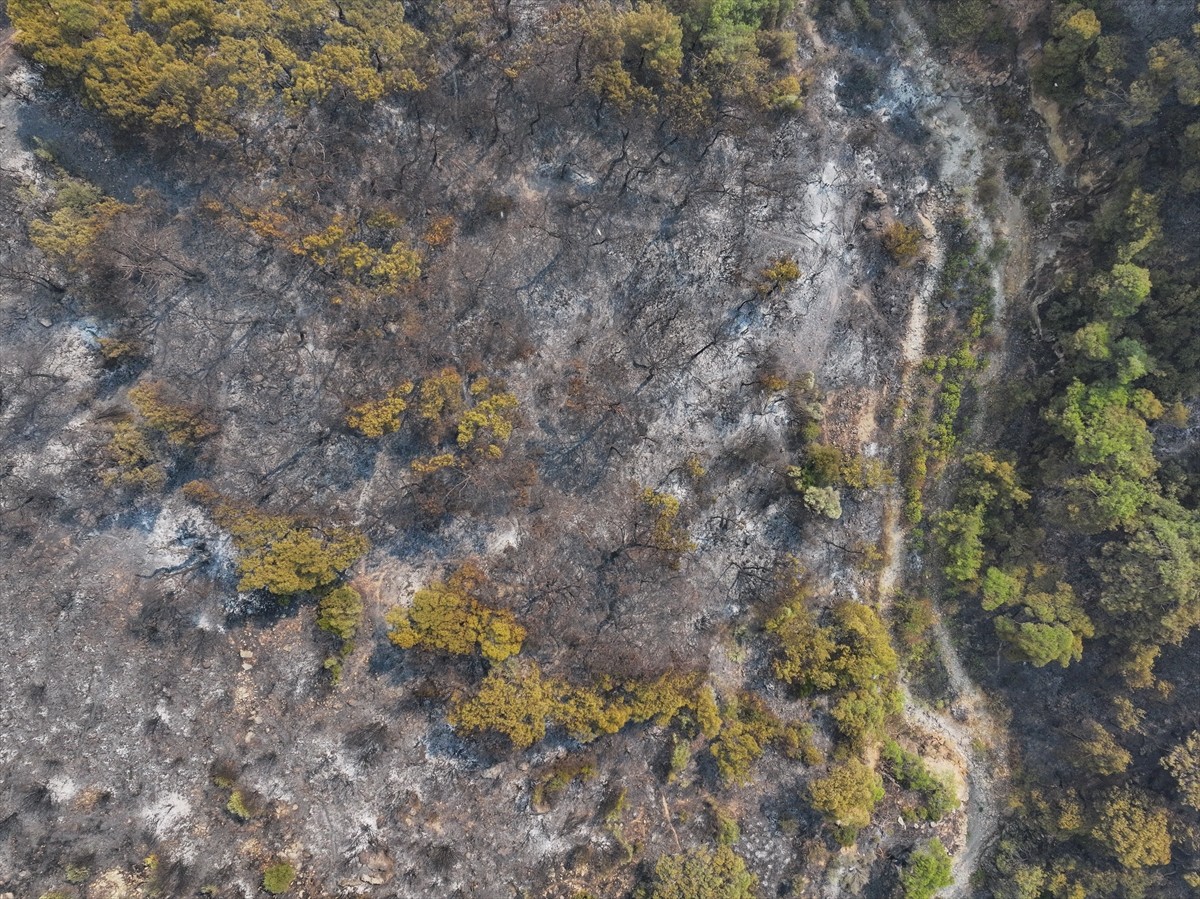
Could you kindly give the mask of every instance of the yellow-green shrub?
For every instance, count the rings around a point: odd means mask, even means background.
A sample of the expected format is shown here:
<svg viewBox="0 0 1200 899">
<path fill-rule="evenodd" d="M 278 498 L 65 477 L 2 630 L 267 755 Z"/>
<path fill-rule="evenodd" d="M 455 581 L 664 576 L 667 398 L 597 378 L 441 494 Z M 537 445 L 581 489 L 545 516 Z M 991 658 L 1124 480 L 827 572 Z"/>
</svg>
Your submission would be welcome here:
<svg viewBox="0 0 1200 899">
<path fill-rule="evenodd" d="M 416 647 L 464 655 L 477 651 L 490 661 L 499 662 L 519 652 L 526 633 L 510 611 L 487 608 L 471 594 L 485 581 L 482 572 L 474 565 L 465 565 L 443 582 L 434 582 L 416 591 L 411 606 L 390 610 L 386 619 L 390 627 L 388 637 L 396 645 L 407 649 Z"/>
<path fill-rule="evenodd" d="M 365 437 L 377 438 L 396 431 L 400 426 L 403 413 L 407 410 L 408 404 L 405 398 L 413 391 L 413 382 L 406 382 L 389 391 L 383 399 L 364 402 L 353 407 L 347 415 L 346 422 L 349 427 Z"/>
</svg>

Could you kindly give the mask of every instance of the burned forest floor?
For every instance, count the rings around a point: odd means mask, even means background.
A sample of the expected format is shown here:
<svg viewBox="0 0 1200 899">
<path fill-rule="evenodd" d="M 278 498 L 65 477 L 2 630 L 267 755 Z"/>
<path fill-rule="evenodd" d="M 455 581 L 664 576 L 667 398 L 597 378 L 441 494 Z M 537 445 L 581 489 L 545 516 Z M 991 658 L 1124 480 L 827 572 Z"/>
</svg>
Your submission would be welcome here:
<svg viewBox="0 0 1200 899">
<path fill-rule="evenodd" d="M 764 896 L 893 896 L 908 854 L 937 836 L 955 858 L 953 896 L 972 896 L 970 877 L 993 838 L 1007 770 L 1005 716 L 974 688 L 936 603 L 919 636 L 903 629 L 927 573 L 913 493 L 929 514 L 948 501 L 935 448 L 919 483 L 912 475 L 914 451 L 945 416 L 946 363 L 967 340 L 977 361 L 947 424 L 965 446 L 988 430 L 983 396 L 1003 386 L 1017 346 L 1037 340 L 1017 299 L 1053 245 L 1027 209 L 1054 196 L 1059 175 L 1019 76 L 1004 83 L 975 58 L 943 58 L 905 13 L 868 41 L 823 18 L 802 27 L 796 65 L 811 75 L 803 109 L 762 120 L 727 117 L 694 136 L 578 98 L 568 80 L 530 65 L 525 80 L 463 76 L 409 100 L 276 123 L 260 145 L 135 137 L 116 129 L 19 56 L 6 52 L 0 114 L 0 194 L 8 220 L 0 275 L 0 891 L 17 897 L 256 896 L 271 865 L 291 867 L 297 896 L 619 897 L 651 881 L 657 859 L 729 838 Z M 833 714 L 839 695 L 779 677 L 778 610 L 800 595 L 819 621 L 848 603 L 867 607 L 889 628 L 896 694 L 881 733 L 853 744 Z M 504 677 L 505 701 L 533 702 L 532 681 L 634 708 L 638 683 L 713 697 L 720 722 L 706 725 L 699 698 L 590 732 L 522 708 L 515 716 L 538 732 L 528 741 L 467 722 L 471 698 Z M 914 790 L 886 775 L 866 824 L 850 835 L 812 805 L 812 784 L 854 755 L 881 769 L 879 736 L 919 755 L 957 800 L 934 821 L 914 813 Z M 397 643 L 397 623 L 422 588 L 450 583 L 522 631 L 510 658 Z M 248 542 L 238 529 L 252 521 L 327 548 L 351 532 L 364 550 L 296 590 L 253 587 Z M 420 272 L 379 290 L 346 261 L 355 241 L 401 268 L 400 242 L 419 248 Z M 945 271 L 988 260 L 991 297 L 975 335 Z M 333 585 L 361 596 L 361 618 L 341 642 L 317 622 Z M 993 96 L 1021 111 L 1027 142 L 1006 144 Z M 53 228 L 78 212 L 91 243 L 84 249 Z M 390 397 L 385 426 L 373 433 L 365 409 Z M 1031 159 L 1028 178 L 1005 177 L 1006 160 Z"/>
</svg>

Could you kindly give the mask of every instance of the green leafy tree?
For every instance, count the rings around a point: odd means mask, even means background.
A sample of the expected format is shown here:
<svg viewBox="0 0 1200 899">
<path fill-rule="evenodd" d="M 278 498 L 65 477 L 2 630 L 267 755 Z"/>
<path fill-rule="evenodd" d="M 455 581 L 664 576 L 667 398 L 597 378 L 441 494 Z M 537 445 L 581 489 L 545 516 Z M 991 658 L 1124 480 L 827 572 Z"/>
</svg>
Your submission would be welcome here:
<svg viewBox="0 0 1200 899">
<path fill-rule="evenodd" d="M 989 566 L 981 582 L 982 605 L 985 610 L 1002 612 L 993 621 L 999 637 L 1011 645 L 1020 656 L 1039 668 L 1053 661 L 1065 667 L 1082 657 L 1083 639 L 1094 636 L 1095 628 L 1070 584 L 1056 578 L 1056 573 L 1044 565 L 1036 564 L 1029 568 L 1000 569 Z"/>
<path fill-rule="evenodd" d="M 1108 274 L 1099 276 L 1094 281 L 1092 287 L 1096 294 L 1105 314 L 1114 318 L 1126 318 L 1134 314 L 1149 297 L 1152 286 L 1149 271 L 1141 266 L 1129 263 L 1119 263 L 1114 265 Z"/>
<path fill-rule="evenodd" d="M 1113 338 L 1110 323 L 1102 321 L 1093 321 L 1076 331 L 1068 341 L 1068 345 L 1072 352 L 1076 353 L 1091 361 L 1101 361 L 1111 359 Z"/>
<path fill-rule="evenodd" d="M 1092 829 L 1092 836 L 1106 847 L 1113 856 L 1124 868 L 1132 870 L 1169 864 L 1171 860 L 1171 841 L 1166 810 L 1155 805 L 1149 794 L 1124 786 L 1108 792 L 1101 801 L 1096 822 Z"/>
<path fill-rule="evenodd" d="M 1189 49 L 1177 38 L 1173 37 L 1155 44 L 1148 53 L 1146 69 L 1131 83 L 1129 91 L 1129 108 L 1125 116 L 1126 123 L 1134 126 L 1146 124 L 1155 118 L 1169 96 L 1173 94 L 1181 106 L 1200 106 L 1200 55 Z"/>
<path fill-rule="evenodd" d="M 208 0 L 92 0 L 12 0 L 7 8 L 23 49 L 60 79 L 76 84 L 85 100 L 128 128 L 192 128 L 205 137 L 230 140 L 244 132 L 255 115 L 277 103 L 296 112 L 330 101 L 372 102 L 390 94 L 423 90 L 431 66 L 425 37 L 404 19 L 404 5 L 386 0 L 241 0 L 237 3 Z"/>
<path fill-rule="evenodd" d="M 623 44 L 623 64 L 636 80 L 648 86 L 661 86 L 679 78 L 683 58 L 682 43 L 682 26 L 678 17 L 661 4 L 652 2 L 641 4 L 621 17 L 619 27 Z"/>
<path fill-rule="evenodd" d="M 836 691 L 830 712 L 841 733 L 855 746 L 863 746 L 869 738 L 880 732 L 888 715 L 898 710 L 900 699 L 896 686 L 898 660 L 884 624 L 874 609 L 860 603 L 840 602 L 833 608 L 831 627 L 821 627 L 816 624 L 800 599 L 787 604 L 766 626 L 780 640 L 780 653 L 773 662 L 775 675 L 805 691 Z"/>
<path fill-rule="evenodd" d="M 240 577 L 238 589 L 244 591 L 262 589 L 280 597 L 313 591 L 333 583 L 367 551 L 369 544 L 365 537 L 353 528 L 335 528 L 323 531 L 297 524 L 292 518 L 249 512 L 234 517 L 224 516 L 224 525 L 232 534 L 239 553 L 237 566 Z"/>
<path fill-rule="evenodd" d="M 1181 642 L 1200 622 L 1200 525 L 1194 515 L 1170 500 L 1157 497 L 1149 506 L 1132 536 L 1108 542 L 1095 564 L 1103 584 L 1100 595 L 1100 605 L 1110 622 L 1107 626 L 1127 641 L 1155 645 Z"/>
<path fill-rule="evenodd" d="M 1044 47 L 1042 60 L 1035 74 L 1038 88 L 1056 99 L 1069 101 L 1078 97 L 1086 81 L 1089 60 L 1096 47 L 1102 31 L 1101 23 L 1093 11 L 1076 2 L 1055 9 L 1050 39 Z"/>
<path fill-rule="evenodd" d="M 772 661 L 773 672 L 776 677 L 805 691 L 830 690 L 838 685 L 838 676 L 831 663 L 837 647 L 832 630 L 818 625 L 802 599 L 798 598 L 791 601 L 766 623 L 766 629 L 776 637 L 779 643 L 779 651 Z"/>
<path fill-rule="evenodd" d="M 1147 417 L 1157 417 L 1163 409 L 1148 390 L 1134 390 L 1123 384 L 1089 385 L 1075 379 L 1046 417 L 1073 446 L 1076 460 L 1085 465 L 1107 464 L 1117 470 L 1139 477 L 1148 477 L 1158 467 L 1152 452 L 1152 437 L 1147 426 Z"/>
<path fill-rule="evenodd" d="M 1106 728 L 1097 721 L 1088 719 L 1084 724 L 1084 733 L 1081 740 L 1082 758 L 1090 769 L 1101 776 L 1120 774 L 1127 770 L 1132 761 L 1132 755 L 1115 740 Z"/>
<path fill-rule="evenodd" d="M 937 516 L 935 535 L 947 557 L 943 569 L 947 578 L 960 583 L 970 583 L 978 578 L 983 562 L 984 552 L 983 541 L 986 507 L 980 503 L 972 507 L 957 506 Z"/>
<path fill-rule="evenodd" d="M 1172 776 L 1184 803 L 1194 809 L 1200 810 L 1200 731 L 1192 731 L 1185 740 L 1172 748 L 1162 761 L 1162 765 Z"/>
<path fill-rule="evenodd" d="M 937 517 L 934 534 L 945 555 L 943 571 L 947 578 L 962 584 L 972 584 L 978 579 L 984 562 L 984 539 L 993 530 L 1011 517 L 1015 509 L 1026 504 L 1030 498 L 1030 493 L 1021 486 L 1014 464 L 987 453 L 976 452 L 963 457 L 964 477 L 960 485 L 956 505 Z"/>
<path fill-rule="evenodd" d="M 1161 199 L 1159 195 L 1135 187 L 1130 192 L 1128 200 L 1124 202 L 1108 237 L 1116 246 L 1116 259 L 1118 263 L 1130 263 L 1155 246 L 1162 239 L 1163 229 L 1160 213 Z"/>
</svg>

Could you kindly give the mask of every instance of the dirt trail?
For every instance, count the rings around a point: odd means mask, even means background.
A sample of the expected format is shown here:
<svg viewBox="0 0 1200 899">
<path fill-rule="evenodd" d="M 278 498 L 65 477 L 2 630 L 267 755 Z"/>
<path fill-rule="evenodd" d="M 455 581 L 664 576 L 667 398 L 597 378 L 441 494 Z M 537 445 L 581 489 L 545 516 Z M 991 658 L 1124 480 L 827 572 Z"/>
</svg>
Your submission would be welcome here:
<svg viewBox="0 0 1200 899">
<path fill-rule="evenodd" d="M 938 713 L 918 703 L 904 683 L 905 716 L 916 727 L 938 737 L 953 750 L 968 790 L 963 831 L 952 844 L 954 884 L 941 894 L 947 897 L 966 897 L 972 895 L 971 878 L 998 828 L 1002 770 L 986 753 L 988 746 L 1003 745 L 1003 732 L 989 712 L 983 694 L 971 680 L 942 620 L 936 621 L 932 634 L 952 689 L 948 705 L 954 714 Z M 914 22 L 902 11 L 897 22 L 906 34 L 912 64 L 905 87 L 924 101 L 924 123 L 941 140 L 944 150 L 938 181 L 922 211 L 936 223 L 947 215 L 964 194 L 969 196 L 985 162 L 986 136 L 966 112 L 959 98 L 936 87 L 948 80 L 941 66 L 933 61 Z M 928 306 L 940 276 L 945 247 L 939 235 L 930 242 L 926 275 L 912 299 L 902 347 L 901 395 L 910 398 L 914 373 L 924 354 Z M 884 513 L 884 563 L 879 580 L 880 602 L 887 604 L 916 564 L 905 551 L 905 535 L 899 513 L 899 497 L 891 496 Z M 996 273 L 993 329 L 1002 344 L 1008 338 L 1004 328 L 1007 286 L 1014 280 Z M 1014 234 L 1023 222 L 1018 202 L 1006 194 L 1002 199 L 1004 237 Z M 972 220 L 983 233 L 985 245 L 994 246 L 1002 236 L 985 215 L 968 200 L 967 205 Z"/>
</svg>

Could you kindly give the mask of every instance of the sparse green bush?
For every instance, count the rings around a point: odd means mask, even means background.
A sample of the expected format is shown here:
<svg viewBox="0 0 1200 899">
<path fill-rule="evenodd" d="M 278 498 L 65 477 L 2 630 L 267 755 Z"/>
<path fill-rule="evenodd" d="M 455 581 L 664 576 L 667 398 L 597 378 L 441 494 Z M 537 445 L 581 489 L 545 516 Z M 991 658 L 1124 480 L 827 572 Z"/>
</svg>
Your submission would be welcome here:
<svg viewBox="0 0 1200 899">
<path fill-rule="evenodd" d="M 55 193 L 48 219 L 41 219 L 31 222 L 29 228 L 30 241 L 47 256 L 60 262 L 69 270 L 81 268 L 93 259 L 93 247 L 102 234 L 127 207 L 123 204 L 105 195 L 93 185 L 80 179 L 66 178 L 55 182 Z"/>
<path fill-rule="evenodd" d="M 383 399 L 364 402 L 353 407 L 347 415 L 346 420 L 347 426 L 365 437 L 377 438 L 393 432 L 399 429 L 403 414 L 408 408 L 406 397 L 413 392 L 413 382 L 406 382 L 390 391 Z"/>
<path fill-rule="evenodd" d="M 687 742 L 674 738 L 669 761 L 667 776 L 668 784 L 676 781 L 686 768 L 692 757 L 691 748 Z"/>
<path fill-rule="evenodd" d="M 241 790 L 235 789 L 232 792 L 226 805 L 226 810 L 237 819 L 244 822 L 249 820 L 254 817 L 254 813 L 244 794 Z"/>
<path fill-rule="evenodd" d="M 979 41 L 988 25 L 990 8 L 986 0 L 949 0 L 949 2 L 939 3 L 936 8 L 937 16 L 934 33 L 938 41 L 944 45 L 955 47 L 969 47 Z"/>
<path fill-rule="evenodd" d="M 140 358 L 144 350 L 140 343 L 132 338 L 112 337 L 101 337 L 98 341 L 101 355 L 104 361 L 105 366 L 114 369 Z"/>
<path fill-rule="evenodd" d="M 645 487 L 640 494 L 641 505 L 652 514 L 653 518 L 646 540 L 648 545 L 668 555 L 671 568 L 678 568 L 682 556 L 695 550 L 697 545 L 690 539 L 686 529 L 677 523 L 681 505 L 677 497 Z"/>
<path fill-rule="evenodd" d="M 363 612 L 363 603 L 361 595 L 353 587 L 341 586 L 333 589 L 321 597 L 318 603 L 317 626 L 322 630 L 332 634 L 344 641 L 352 641 L 355 635 Z"/>
<path fill-rule="evenodd" d="M 338 213 L 323 231 L 301 236 L 291 247 L 292 252 L 307 259 L 320 268 L 354 283 L 386 289 L 395 290 L 414 282 L 421 276 L 421 253 L 392 234 L 381 241 L 373 240 L 374 245 L 361 238 L 361 228 Z"/>
<path fill-rule="evenodd" d="M 811 511 L 826 518 L 834 520 L 840 519 L 842 512 L 841 499 L 838 490 L 832 487 L 809 487 L 804 490 L 803 499 L 804 505 Z"/>
<path fill-rule="evenodd" d="M 745 784 L 749 782 L 752 767 L 772 740 L 778 735 L 780 723 L 763 702 L 752 694 L 747 693 L 728 702 L 722 713 L 723 724 L 717 738 L 709 747 L 723 781 L 732 784 Z"/>
<path fill-rule="evenodd" d="M 780 751 L 789 759 L 799 761 L 810 767 L 821 764 L 824 759 L 820 750 L 814 742 L 814 730 L 812 724 L 794 722 L 785 725 L 781 731 L 777 740 Z"/>
<path fill-rule="evenodd" d="M 958 804 L 951 784 L 946 780 L 932 773 L 919 755 L 907 751 L 893 740 L 887 740 L 884 745 L 881 755 L 890 773 L 901 786 L 920 794 L 922 801 L 915 814 L 923 820 L 938 821 L 954 810 Z"/>
<path fill-rule="evenodd" d="M 851 758 L 833 767 L 827 775 L 810 782 L 809 789 L 812 806 L 831 822 L 856 832 L 869 824 L 872 811 L 884 795 L 883 781 L 878 773 L 856 758 Z"/>
<path fill-rule="evenodd" d="M 265 891 L 273 895 L 279 895 L 285 893 L 291 888 L 296 876 L 296 869 L 291 863 L 280 861 L 267 868 L 263 873 L 262 886 Z"/>
<path fill-rule="evenodd" d="M 397 607 L 388 612 L 386 619 L 390 628 L 388 636 L 392 643 L 406 649 L 417 647 L 463 655 L 477 651 L 490 661 L 499 662 L 519 653 L 526 633 L 510 611 L 489 608 L 478 601 L 474 596 L 487 581 L 483 573 L 477 566 L 468 563 L 462 566 L 443 582 L 434 582 L 416 591 L 410 607 Z"/>
<path fill-rule="evenodd" d="M 882 242 L 885 249 L 896 263 L 903 266 L 909 265 L 919 256 L 921 249 L 921 233 L 919 229 L 905 225 L 900 222 L 893 222 L 885 228 L 882 234 Z"/>
<path fill-rule="evenodd" d="M 628 803 L 628 791 L 624 788 L 609 791 L 602 805 L 600 811 L 603 822 L 610 827 L 621 822 Z"/>
<path fill-rule="evenodd" d="M 177 446 L 191 446 L 216 433 L 218 427 L 206 418 L 203 412 L 197 407 L 174 398 L 166 384 L 159 381 L 141 382 L 129 390 L 129 399 L 149 427 L 161 433 L 170 444 Z"/>
<path fill-rule="evenodd" d="M 329 676 L 331 685 L 335 687 L 339 685 L 343 676 L 344 662 L 342 658 L 338 656 L 327 656 L 322 664 L 322 668 Z"/>
<path fill-rule="evenodd" d="M 759 279 L 756 289 L 759 293 L 766 294 L 785 286 L 799 279 L 802 273 L 795 259 L 789 256 L 778 258 L 760 272 Z"/>
<path fill-rule="evenodd" d="M 743 860 L 727 846 L 719 846 L 716 850 L 696 849 L 660 858 L 654 867 L 654 875 L 648 899 L 754 899 L 757 885 L 757 878 L 747 871 Z"/>
<path fill-rule="evenodd" d="M 719 808 L 714 809 L 717 842 L 719 846 L 730 847 L 737 843 L 740 838 L 740 828 L 735 818 L 726 814 Z"/>
<path fill-rule="evenodd" d="M 145 431 L 130 421 L 126 420 L 114 423 L 108 441 L 104 448 L 104 455 L 110 464 L 101 471 L 101 481 L 107 487 L 123 487 L 135 490 L 156 491 L 165 485 L 167 478 L 166 468 L 155 452 L 151 441 Z"/>
<path fill-rule="evenodd" d="M 596 767 L 591 759 L 574 759 L 569 757 L 555 764 L 549 772 L 534 783 L 531 793 L 531 802 L 535 808 L 551 805 L 558 801 L 571 783 L 577 780 L 583 783 L 591 781 L 596 775 Z"/>
<path fill-rule="evenodd" d="M 370 544 L 364 536 L 354 528 L 338 527 L 317 529 L 303 524 L 297 518 L 267 514 L 231 504 L 206 482 L 191 482 L 184 487 L 185 497 L 209 508 L 215 522 L 229 532 L 238 551 L 237 569 L 240 576 L 238 589 L 244 591 L 261 589 L 280 597 L 288 597 L 330 586 L 368 550 Z"/>
<path fill-rule="evenodd" d="M 953 884 L 952 868 L 950 855 L 939 839 L 934 838 L 924 848 L 915 850 L 911 854 L 905 865 L 901 878 L 904 899 L 931 899 L 940 890 Z"/>
</svg>

